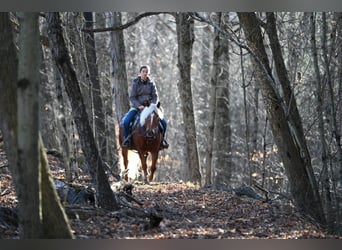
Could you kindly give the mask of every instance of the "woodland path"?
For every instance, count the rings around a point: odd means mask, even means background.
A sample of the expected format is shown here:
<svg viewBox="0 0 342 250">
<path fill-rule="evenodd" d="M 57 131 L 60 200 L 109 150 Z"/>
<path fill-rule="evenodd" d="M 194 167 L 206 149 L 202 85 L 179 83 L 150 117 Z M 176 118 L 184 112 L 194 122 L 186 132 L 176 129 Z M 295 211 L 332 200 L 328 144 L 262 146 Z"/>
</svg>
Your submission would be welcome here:
<svg viewBox="0 0 342 250">
<path fill-rule="evenodd" d="M 82 212 L 78 218 L 70 218 L 71 226 L 76 239 L 227 239 L 307 239 L 342 238 L 337 236 L 327 234 L 321 226 L 299 213 L 289 204 L 285 205 L 283 201 L 269 203 L 239 195 L 231 191 L 225 191 L 212 188 L 201 188 L 188 183 L 154 183 L 147 185 L 140 183 L 133 183 L 132 195 L 144 204 L 140 206 L 134 202 L 131 204 L 140 208 L 157 210 L 163 218 L 157 227 L 150 228 L 147 220 L 124 216 L 117 212 L 106 212 L 90 206 L 78 208 Z M 6 207 L 10 208 L 16 206 L 16 200 L 11 177 L 4 162 L 0 162 L 0 207 Z M 7 239 L 18 238 L 18 228 L 0 220 L 0 238 Z M 55 170 L 53 174 L 56 178 L 59 172 Z"/>
</svg>

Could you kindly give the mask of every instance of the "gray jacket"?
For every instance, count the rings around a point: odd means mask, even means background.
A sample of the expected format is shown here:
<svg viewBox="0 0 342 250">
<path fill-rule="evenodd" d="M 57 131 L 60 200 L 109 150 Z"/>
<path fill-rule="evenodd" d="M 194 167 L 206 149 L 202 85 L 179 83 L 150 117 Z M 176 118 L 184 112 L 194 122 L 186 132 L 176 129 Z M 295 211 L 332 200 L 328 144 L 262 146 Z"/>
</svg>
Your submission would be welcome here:
<svg viewBox="0 0 342 250">
<path fill-rule="evenodd" d="M 131 103 L 133 107 L 137 108 L 141 105 L 144 105 L 144 102 L 149 101 L 152 103 L 157 103 L 159 97 L 155 83 L 148 78 L 147 79 L 146 81 L 142 81 L 141 77 L 140 76 L 136 78 L 132 81 L 132 86 L 129 97 Z"/>
</svg>

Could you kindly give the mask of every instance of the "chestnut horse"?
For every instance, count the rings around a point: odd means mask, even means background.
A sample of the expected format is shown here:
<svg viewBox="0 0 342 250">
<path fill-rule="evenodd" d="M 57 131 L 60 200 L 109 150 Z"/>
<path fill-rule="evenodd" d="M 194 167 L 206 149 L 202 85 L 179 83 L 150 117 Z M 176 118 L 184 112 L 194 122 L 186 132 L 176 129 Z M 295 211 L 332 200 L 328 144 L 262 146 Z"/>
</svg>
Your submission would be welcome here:
<svg viewBox="0 0 342 250">
<path fill-rule="evenodd" d="M 130 148 L 122 147 L 122 153 L 125 170 L 124 180 L 128 181 L 127 166 L 128 168 L 128 150 L 135 150 L 138 154 L 141 161 L 142 168 L 144 173 L 144 182 L 148 184 L 147 177 L 150 183 L 153 179 L 161 143 L 162 141 L 162 132 L 158 121 L 163 118 L 163 114 L 159 108 L 159 105 L 151 103 L 148 107 L 146 107 L 141 111 L 140 116 L 140 120 L 139 124 L 134 127 L 132 133 L 130 134 L 131 138 L 132 145 Z M 147 164 L 147 158 L 150 152 L 152 158 L 152 162 L 150 168 L 150 174 L 148 177 Z M 123 127 L 120 126 L 119 135 L 119 142 L 121 146 L 124 138 L 123 133 Z"/>
</svg>

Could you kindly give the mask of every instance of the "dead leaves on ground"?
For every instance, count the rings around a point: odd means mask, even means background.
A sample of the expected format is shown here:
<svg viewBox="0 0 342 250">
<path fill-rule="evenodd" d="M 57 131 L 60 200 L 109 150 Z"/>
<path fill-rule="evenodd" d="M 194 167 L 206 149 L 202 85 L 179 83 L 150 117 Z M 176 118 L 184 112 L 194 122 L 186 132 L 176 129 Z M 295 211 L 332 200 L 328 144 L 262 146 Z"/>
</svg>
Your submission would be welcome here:
<svg viewBox="0 0 342 250">
<path fill-rule="evenodd" d="M 334 238 L 334 236 L 326 234 L 322 228 L 309 221 L 298 213 L 272 204 L 265 203 L 246 197 L 240 197 L 229 192 L 202 188 L 180 183 L 145 185 L 136 184 L 132 194 L 144 203 L 143 207 L 147 208 L 158 207 L 163 219 L 157 228 L 145 229 L 144 222 L 122 217 L 117 213 L 110 213 L 103 216 L 92 217 L 85 221 L 73 220 L 72 225 L 76 238 L 80 238 L 149 239 L 251 239 L 259 238 L 293 239 L 303 238 L 307 239 L 324 238 Z"/>
<path fill-rule="evenodd" d="M 142 207 L 147 209 L 152 208 L 157 209 L 163 218 L 158 227 L 152 228 L 146 227 L 147 222 L 142 219 L 136 219 L 119 212 L 91 212 L 94 208 L 89 208 L 90 216 L 81 216 L 70 218 L 71 227 L 76 238 L 81 239 L 197 239 L 269 239 L 273 238 L 280 239 L 294 239 L 339 238 L 336 236 L 327 234 L 323 228 L 304 217 L 288 205 L 280 203 L 269 204 L 244 196 L 238 196 L 232 192 L 214 189 L 202 188 L 186 183 L 157 183 L 150 185 L 134 183 L 133 196 L 143 203 Z M 0 176 L 0 198 L 1 206 L 14 207 L 17 202 L 12 183 L 12 179 L 8 172 L 2 172 Z M 18 238 L 18 229 L 0 223 L 0 233 L 2 238 Z"/>
</svg>

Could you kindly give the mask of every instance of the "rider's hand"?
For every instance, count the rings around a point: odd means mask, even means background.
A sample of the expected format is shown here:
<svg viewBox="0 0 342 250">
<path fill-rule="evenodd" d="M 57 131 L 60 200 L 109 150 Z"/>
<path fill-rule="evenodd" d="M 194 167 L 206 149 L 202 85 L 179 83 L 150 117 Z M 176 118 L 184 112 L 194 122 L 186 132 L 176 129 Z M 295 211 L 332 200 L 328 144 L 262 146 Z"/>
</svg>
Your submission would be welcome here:
<svg viewBox="0 0 342 250">
<path fill-rule="evenodd" d="M 141 104 L 138 108 L 139 110 L 143 110 L 144 108 L 143 104 L 142 106 Z"/>
</svg>

